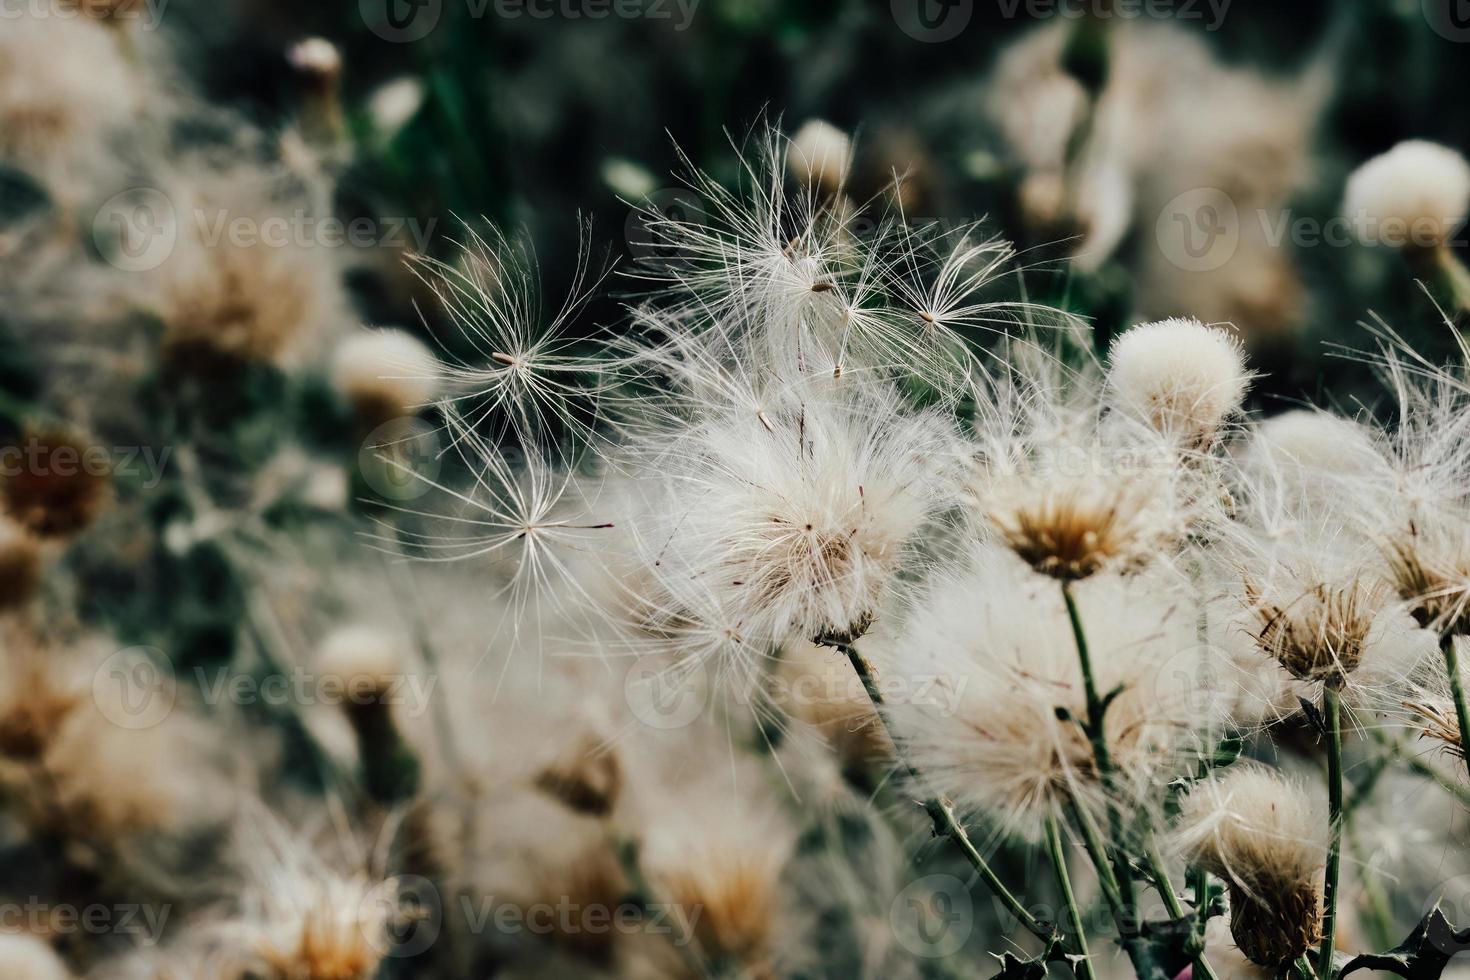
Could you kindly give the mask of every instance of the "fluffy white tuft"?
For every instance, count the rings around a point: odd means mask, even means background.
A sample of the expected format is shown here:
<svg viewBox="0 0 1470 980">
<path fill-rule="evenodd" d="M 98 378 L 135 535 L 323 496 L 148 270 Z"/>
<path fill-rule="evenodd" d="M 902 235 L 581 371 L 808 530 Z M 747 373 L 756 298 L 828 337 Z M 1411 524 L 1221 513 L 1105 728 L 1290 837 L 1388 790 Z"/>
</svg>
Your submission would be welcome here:
<svg viewBox="0 0 1470 980">
<path fill-rule="evenodd" d="M 817 185 L 832 194 L 844 186 L 852 155 L 851 139 L 844 131 L 821 119 L 812 119 L 804 123 L 791 138 L 787 152 L 787 165 L 792 174 L 804 182 Z"/>
<path fill-rule="evenodd" d="M 0 974 L 18 980 L 69 980 L 73 975 L 58 955 L 43 940 L 29 934 L 5 931 L 0 933 Z"/>
<path fill-rule="evenodd" d="M 1232 332 L 1188 318 L 1173 318 L 1136 325 L 1114 340 L 1110 353 L 1109 385 L 1117 405 L 1192 448 L 1208 447 L 1224 422 L 1240 408 L 1250 379 L 1241 342 Z"/>
<path fill-rule="evenodd" d="M 895 702 L 887 709 L 895 736 L 933 787 L 967 809 L 984 812 L 1009 833 L 1038 840 L 1046 816 L 1069 801 L 1100 810 L 1105 797 L 1097 779 L 1091 746 L 1079 723 L 1087 712 L 1078 652 L 1058 585 L 1029 573 L 1002 550 L 984 547 L 976 549 L 965 572 L 941 579 L 913 609 L 897 648 L 903 659 L 886 667 L 926 695 Z M 1140 805 L 1160 779 L 1166 780 L 1213 739 L 1224 704 L 1185 595 L 1163 574 L 1133 577 L 1101 576 L 1074 585 L 1100 691 L 1120 690 L 1107 710 L 1104 728 L 1117 774 L 1116 789 L 1129 806 Z"/>
<path fill-rule="evenodd" d="M 1342 209 L 1359 239 L 1368 244 L 1426 248 L 1440 245 L 1464 220 L 1470 204 L 1470 163 L 1457 151 L 1426 140 L 1407 140 L 1360 165 L 1348 179 Z"/>
<path fill-rule="evenodd" d="M 402 330 L 385 329 L 359 332 L 343 340 L 334 351 L 331 373 L 332 384 L 339 394 L 362 410 L 369 410 L 384 417 L 401 416 L 432 401 L 440 389 L 441 363 L 424 343 Z"/>
<path fill-rule="evenodd" d="M 404 650 L 406 645 L 403 639 L 392 631 L 365 624 L 355 624 L 337 628 L 323 640 L 316 656 L 315 669 L 327 677 L 339 678 L 350 684 L 369 684 L 386 688 L 407 669 Z"/>
</svg>

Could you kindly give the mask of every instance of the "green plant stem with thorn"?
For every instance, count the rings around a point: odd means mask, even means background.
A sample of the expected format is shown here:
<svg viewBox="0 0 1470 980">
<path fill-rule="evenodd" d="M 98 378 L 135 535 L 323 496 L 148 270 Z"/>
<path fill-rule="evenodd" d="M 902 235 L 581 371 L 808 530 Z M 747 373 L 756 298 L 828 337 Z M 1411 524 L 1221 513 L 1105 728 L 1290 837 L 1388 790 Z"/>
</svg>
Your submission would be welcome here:
<svg viewBox="0 0 1470 980">
<path fill-rule="evenodd" d="M 1117 898 L 1113 912 L 1120 939 L 1140 980 L 1164 976 L 1141 932 L 1135 886 L 1130 865 L 1117 846 L 1122 836 L 1120 817 L 1113 798 L 1113 767 L 1105 736 L 1104 721 L 1108 700 L 1098 694 L 1086 635 L 1070 582 L 1062 580 L 1061 589 L 1070 622 L 1083 679 L 1087 713 L 1084 729 L 1092 748 L 1099 779 L 1108 798 L 1109 846 L 1096 839 L 1097 835 L 1080 806 L 1073 808 L 1083 833 L 1091 836 L 1088 846 L 1106 890 L 1109 878 Z M 1110 852 L 1112 868 L 1105 875 Z"/>
<path fill-rule="evenodd" d="M 933 822 L 935 834 L 949 838 L 962 852 L 975 871 L 1018 922 L 1050 948 L 1063 941 L 1056 929 L 1034 917 L 1009 890 L 970 839 L 949 801 L 935 797 L 928 797 L 921 802 Z M 851 643 L 820 639 L 818 643 L 835 648 L 846 656 L 862 683 L 880 723 L 888 726 L 880 711 L 885 702 L 878 684 L 875 669 Z M 891 733 L 887 732 L 901 763 L 917 785 L 925 785 L 922 775 L 903 758 Z"/>
<path fill-rule="evenodd" d="M 1321 980 L 1331 980 L 1336 927 L 1341 848 L 1343 805 L 1343 786 L 1341 744 L 1341 713 L 1340 692 L 1334 684 L 1327 684 L 1323 694 L 1323 719 L 1328 745 L 1328 780 L 1330 839 L 1324 875 L 1324 894 L 1323 932 L 1318 961 L 1318 975 Z"/>
<path fill-rule="evenodd" d="M 1463 682 L 1458 663 L 1458 652 L 1456 646 L 1456 636 L 1453 632 L 1447 631 L 1440 635 L 1439 645 L 1445 661 L 1455 708 L 1461 746 L 1468 766 L 1470 766 L 1470 712 L 1468 712 Z"/>
<path fill-rule="evenodd" d="M 1082 917 L 1075 896 L 1068 871 L 1066 857 L 1056 816 L 1052 814 L 1048 817 L 1046 827 L 1048 852 L 1068 915 L 1068 923 L 1072 933 L 1076 953 L 1081 957 L 1076 966 L 1076 975 L 1083 980 L 1096 980 L 1090 960 Z"/>
</svg>

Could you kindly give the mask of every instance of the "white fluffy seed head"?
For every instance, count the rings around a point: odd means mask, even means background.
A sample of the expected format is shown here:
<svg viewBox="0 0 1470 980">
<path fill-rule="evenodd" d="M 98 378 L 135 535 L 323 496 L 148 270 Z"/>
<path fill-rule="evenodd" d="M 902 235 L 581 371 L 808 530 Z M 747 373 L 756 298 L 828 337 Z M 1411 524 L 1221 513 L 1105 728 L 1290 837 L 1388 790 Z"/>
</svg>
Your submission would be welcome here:
<svg viewBox="0 0 1470 980">
<path fill-rule="evenodd" d="M 1229 330 L 1204 324 L 1192 318 L 1171 318 L 1137 325 L 1116 338 L 1111 346 L 1108 383 L 1117 406 L 1141 418 L 1189 448 L 1208 448 L 1226 420 L 1240 408 L 1250 381 L 1240 340 Z"/>
<path fill-rule="evenodd" d="M 1032 574 L 1001 549 L 986 546 L 975 551 L 967 570 L 938 582 L 911 612 L 892 661 L 879 666 L 892 684 L 901 678 L 916 696 L 894 700 L 887 709 L 894 734 L 914 764 L 936 788 L 965 808 L 983 812 L 1008 833 L 1033 841 L 1040 840 L 1045 818 L 1066 802 L 1076 802 L 1101 816 L 1106 797 L 1096 775 L 1091 745 L 1079 722 L 1086 717 L 1087 705 L 1075 640 L 1058 585 Z M 1120 689 L 1107 710 L 1105 730 L 1117 776 L 1114 788 L 1124 806 L 1143 806 L 1159 781 L 1172 778 L 1214 740 L 1224 702 L 1202 645 L 1197 642 L 1195 617 L 1168 575 L 1125 577 L 1107 575 L 1076 584 L 1074 588 L 1100 692 Z"/>
<path fill-rule="evenodd" d="M 310 37 L 297 42 L 287 49 L 287 61 L 295 68 L 303 73 L 325 80 L 335 80 L 342 72 L 342 57 L 336 46 L 326 39 L 319 37 Z"/>
<path fill-rule="evenodd" d="M 652 437 L 645 464 L 667 480 L 667 500 L 643 532 L 648 567 L 655 581 L 645 602 L 671 620 L 715 618 L 747 644 L 765 648 L 794 639 L 851 638 L 863 634 L 909 553 L 910 540 L 939 505 L 948 484 L 945 471 L 946 429 L 934 415 L 904 418 L 897 402 L 883 397 L 812 400 L 784 390 L 770 397 L 764 408 L 742 407 L 701 412 L 683 429 Z"/>
<path fill-rule="evenodd" d="M 321 643 L 314 664 L 316 671 L 323 676 L 341 679 L 348 684 L 365 685 L 386 689 L 407 669 L 404 652 L 405 642 L 394 631 L 364 624 L 354 624 L 340 627 L 328 635 Z"/>
<path fill-rule="evenodd" d="M 0 933 L 0 975 L 18 980 L 70 980 L 72 974 L 58 955 L 41 939 L 26 933 L 4 931 Z"/>
<path fill-rule="evenodd" d="M 787 166 L 791 173 L 805 183 L 816 186 L 829 193 L 835 193 L 844 185 L 851 159 L 851 140 L 844 131 L 821 119 L 811 119 L 802 125 L 791 139 L 787 151 Z"/>
<path fill-rule="evenodd" d="M 393 79 L 376 88 L 368 97 L 366 107 L 375 132 L 380 140 L 387 141 L 398 134 L 418 113 L 426 101 L 427 91 L 423 82 L 417 77 L 409 75 Z"/>
<path fill-rule="evenodd" d="M 331 374 L 333 387 L 362 414 L 376 420 L 402 416 L 431 401 L 440 389 L 441 364 L 424 342 L 401 330 L 385 329 L 360 332 L 342 340 L 334 353 Z"/>
<path fill-rule="evenodd" d="M 1354 421 L 1319 410 L 1292 410 L 1263 421 L 1255 432 L 1243 455 L 1243 462 L 1254 468 L 1267 469 L 1305 481 L 1315 481 L 1325 478 L 1345 478 L 1381 469 L 1385 462 L 1368 429 Z"/>
<path fill-rule="evenodd" d="M 1231 930 L 1237 943 L 1250 960 L 1260 965 L 1275 966 L 1288 962 L 1317 942 L 1320 932 L 1321 909 L 1318 877 L 1325 858 L 1327 819 L 1322 807 L 1301 787 L 1268 767 L 1239 762 L 1225 773 L 1195 784 L 1183 801 L 1177 841 L 1187 860 L 1225 879 L 1231 890 Z"/>
<path fill-rule="evenodd" d="M 1458 151 L 1424 140 L 1407 140 L 1360 165 L 1348 179 L 1342 211 L 1359 239 L 1366 244 L 1384 244 L 1397 248 L 1429 248 L 1441 245 L 1464 220 L 1470 204 L 1470 165 Z"/>
</svg>

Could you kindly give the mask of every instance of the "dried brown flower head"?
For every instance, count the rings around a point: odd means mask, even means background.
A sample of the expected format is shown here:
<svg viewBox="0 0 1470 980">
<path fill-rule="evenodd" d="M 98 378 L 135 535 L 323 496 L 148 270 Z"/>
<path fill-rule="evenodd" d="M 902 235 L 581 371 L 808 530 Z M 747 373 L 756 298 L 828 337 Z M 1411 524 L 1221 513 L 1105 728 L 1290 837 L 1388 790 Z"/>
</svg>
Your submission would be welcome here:
<svg viewBox="0 0 1470 980">
<path fill-rule="evenodd" d="M 1432 535 L 1412 522 L 1406 535 L 1390 543 L 1387 554 L 1395 585 L 1401 597 L 1410 604 L 1410 611 L 1420 626 L 1453 636 L 1470 634 L 1470 553 L 1460 535 L 1447 530 Z"/>
<path fill-rule="evenodd" d="M 575 812 L 596 817 L 606 817 L 615 806 L 623 785 L 623 768 L 617 753 L 592 736 L 583 736 L 571 750 L 537 775 L 535 786 Z"/>
<path fill-rule="evenodd" d="M 1467 757 L 1462 741 L 1454 705 L 1448 702 L 1406 701 L 1402 705 L 1416 717 L 1409 724 L 1420 732 L 1420 738 L 1438 741 L 1445 752 L 1456 758 L 1463 760 Z"/>
<path fill-rule="evenodd" d="M 1321 941 L 1322 904 L 1317 882 L 1282 879 L 1273 882 L 1266 880 L 1256 883 L 1259 894 L 1250 893 L 1231 883 L 1231 933 L 1242 953 L 1256 965 L 1275 968 L 1291 962 Z"/>
<path fill-rule="evenodd" d="M 1376 617 L 1381 611 L 1387 596 L 1383 588 L 1360 577 L 1355 577 L 1340 586 L 1317 582 L 1287 602 L 1263 600 L 1248 582 L 1247 590 L 1255 600 L 1260 629 L 1256 637 L 1259 647 L 1295 677 L 1304 681 L 1340 685 L 1359 665 Z"/>
<path fill-rule="evenodd" d="M 34 595 L 40 583 L 42 568 L 40 542 L 24 528 L 14 521 L 0 515 L 0 610 L 11 609 L 22 605 Z"/>
<path fill-rule="evenodd" d="M 5 508 L 16 521 L 33 533 L 45 537 L 68 536 L 90 524 L 109 500 L 111 485 L 110 462 L 101 448 L 85 440 L 60 432 L 40 432 L 26 435 L 14 445 L 5 447 L 6 464 L 0 479 L 0 496 Z"/>
<path fill-rule="evenodd" d="M 1062 581 L 1075 581 L 1088 578 L 1110 564 L 1127 564 L 1140 555 L 1146 538 L 1145 503 L 1135 492 L 1097 493 L 1078 486 L 1054 491 L 1044 490 L 1002 511 L 992 511 L 991 518 L 1007 545 L 1037 572 Z"/>
</svg>

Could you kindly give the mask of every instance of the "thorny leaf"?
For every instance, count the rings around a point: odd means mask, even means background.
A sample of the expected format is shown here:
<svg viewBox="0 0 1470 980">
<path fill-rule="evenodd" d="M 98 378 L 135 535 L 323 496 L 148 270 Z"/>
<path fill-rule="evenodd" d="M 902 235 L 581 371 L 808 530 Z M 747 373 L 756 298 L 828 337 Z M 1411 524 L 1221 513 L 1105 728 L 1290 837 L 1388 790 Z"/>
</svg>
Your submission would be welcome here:
<svg viewBox="0 0 1470 980">
<path fill-rule="evenodd" d="M 1051 962 L 1064 962 L 1075 974 L 1078 966 L 1085 958 L 1079 955 L 1068 953 L 1064 943 L 1055 939 L 1049 943 L 1043 952 L 1033 957 L 1019 957 L 1012 953 L 994 954 L 1001 964 L 1000 970 L 991 980 L 1040 980 L 1046 976 L 1047 964 Z"/>
<path fill-rule="evenodd" d="M 1449 923 L 1437 904 L 1399 946 L 1382 953 L 1363 953 L 1346 960 L 1334 974 L 1340 980 L 1359 970 L 1385 971 L 1410 980 L 1437 980 L 1452 957 L 1461 952 L 1470 951 L 1470 928 L 1457 929 Z"/>
<path fill-rule="evenodd" d="M 1141 938 L 1148 947 L 1151 961 L 1169 977 L 1176 976 L 1193 961 L 1199 947 L 1199 938 L 1196 929 L 1196 919 L 1192 914 L 1175 919 L 1159 920 L 1142 923 Z"/>
</svg>

